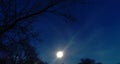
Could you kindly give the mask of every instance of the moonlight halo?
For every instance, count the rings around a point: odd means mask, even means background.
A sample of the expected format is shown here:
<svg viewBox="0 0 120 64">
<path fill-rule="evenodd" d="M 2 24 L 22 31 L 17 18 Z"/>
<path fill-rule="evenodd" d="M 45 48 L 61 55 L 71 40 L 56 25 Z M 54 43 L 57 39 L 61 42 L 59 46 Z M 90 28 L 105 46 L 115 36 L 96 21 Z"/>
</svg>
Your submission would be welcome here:
<svg viewBox="0 0 120 64">
<path fill-rule="evenodd" d="M 58 51 L 56 54 L 57 58 L 62 58 L 64 54 L 63 51 Z"/>
</svg>

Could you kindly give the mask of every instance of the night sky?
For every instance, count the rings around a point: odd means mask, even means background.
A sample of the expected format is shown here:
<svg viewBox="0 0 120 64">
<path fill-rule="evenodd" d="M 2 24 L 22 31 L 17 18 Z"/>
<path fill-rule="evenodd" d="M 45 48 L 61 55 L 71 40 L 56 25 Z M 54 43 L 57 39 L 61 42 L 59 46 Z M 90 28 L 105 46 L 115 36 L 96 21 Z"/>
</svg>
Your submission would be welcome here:
<svg viewBox="0 0 120 64">
<path fill-rule="evenodd" d="M 77 3 L 73 5 L 69 5 L 67 8 L 69 9 L 64 12 L 68 12 L 72 14 L 76 19 L 71 23 L 66 23 L 64 18 L 55 15 L 50 13 L 44 14 L 42 16 L 36 17 L 38 18 L 34 21 L 39 21 L 34 24 L 35 26 L 34 28 L 39 31 L 40 31 L 41 36 L 40 37 L 42 41 L 40 45 L 36 45 L 38 41 L 32 41 L 36 47 L 40 58 L 42 58 L 42 59 L 50 64 L 57 61 L 56 58 L 55 53 L 59 50 L 63 50 L 65 53 L 64 57 L 60 61 L 66 64 L 77 64 L 81 58 L 91 58 L 103 63 L 104 64 L 115 64 L 119 62 L 120 62 L 120 7 L 119 0 L 84 0 L 91 3 L 87 4 L 81 4 Z"/>
</svg>

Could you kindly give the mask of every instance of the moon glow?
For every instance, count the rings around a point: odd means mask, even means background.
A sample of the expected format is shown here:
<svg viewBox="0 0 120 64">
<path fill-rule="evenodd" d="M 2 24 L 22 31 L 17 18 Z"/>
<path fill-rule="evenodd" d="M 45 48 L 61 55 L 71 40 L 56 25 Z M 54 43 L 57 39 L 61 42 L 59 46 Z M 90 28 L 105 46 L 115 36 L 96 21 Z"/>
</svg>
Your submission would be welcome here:
<svg viewBox="0 0 120 64">
<path fill-rule="evenodd" d="M 58 51 L 56 54 L 57 58 L 62 58 L 64 54 L 63 51 Z"/>
</svg>

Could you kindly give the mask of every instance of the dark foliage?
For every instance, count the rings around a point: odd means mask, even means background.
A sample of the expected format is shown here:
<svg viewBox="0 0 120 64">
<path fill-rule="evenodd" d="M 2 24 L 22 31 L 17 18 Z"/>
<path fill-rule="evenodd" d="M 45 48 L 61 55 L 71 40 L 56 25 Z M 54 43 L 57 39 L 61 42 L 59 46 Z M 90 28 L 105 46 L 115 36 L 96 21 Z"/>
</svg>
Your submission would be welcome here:
<svg viewBox="0 0 120 64">
<path fill-rule="evenodd" d="M 83 59 L 81 59 L 81 61 L 77 64 L 103 64 L 99 62 L 100 63 L 95 62 L 95 60 L 87 58 Z"/>
<path fill-rule="evenodd" d="M 40 15 L 46 12 L 53 13 L 57 15 L 65 17 L 67 19 L 73 20 L 75 18 L 69 14 L 66 13 L 58 12 L 57 9 L 50 9 L 65 1 L 68 1 L 66 0 L 48 0 L 44 1 L 40 0 L 9 0 L 0 0 L 0 55 L 1 53 L 0 60 L 0 64 L 47 64 L 37 57 L 37 53 L 35 52 L 35 48 L 32 46 L 30 44 L 31 39 L 37 39 L 37 37 L 39 34 L 37 32 L 33 31 L 31 27 L 34 19 L 35 17 Z M 43 4 L 44 3 L 46 4 Z"/>
</svg>

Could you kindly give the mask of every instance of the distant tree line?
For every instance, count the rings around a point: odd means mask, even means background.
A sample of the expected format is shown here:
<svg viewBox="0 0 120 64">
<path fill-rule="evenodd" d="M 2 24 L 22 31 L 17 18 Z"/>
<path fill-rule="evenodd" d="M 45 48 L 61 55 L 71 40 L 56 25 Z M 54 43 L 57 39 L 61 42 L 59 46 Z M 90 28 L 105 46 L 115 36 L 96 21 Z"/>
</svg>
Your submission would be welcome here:
<svg viewBox="0 0 120 64">
<path fill-rule="evenodd" d="M 101 62 L 97 62 L 93 59 L 87 58 L 83 59 L 82 58 L 78 64 L 103 64 Z"/>
</svg>

